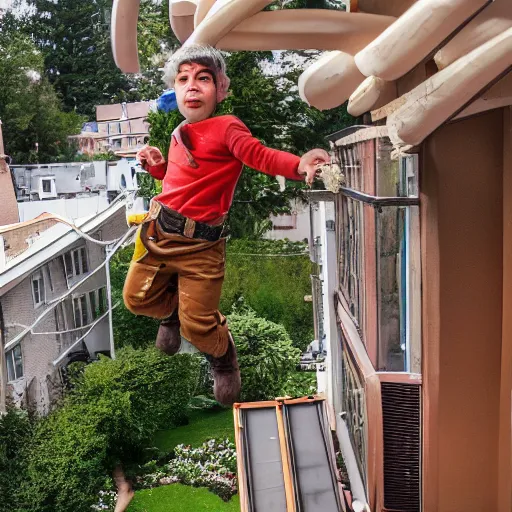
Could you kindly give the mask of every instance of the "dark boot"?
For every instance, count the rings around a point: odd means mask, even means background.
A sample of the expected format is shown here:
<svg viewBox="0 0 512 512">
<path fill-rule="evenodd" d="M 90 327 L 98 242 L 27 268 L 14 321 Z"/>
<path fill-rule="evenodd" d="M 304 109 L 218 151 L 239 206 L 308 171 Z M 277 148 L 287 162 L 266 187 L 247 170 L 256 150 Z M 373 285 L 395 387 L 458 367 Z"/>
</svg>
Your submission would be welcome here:
<svg viewBox="0 0 512 512">
<path fill-rule="evenodd" d="M 155 345 L 161 351 L 168 355 L 175 355 L 181 347 L 180 324 L 178 315 L 178 311 L 177 307 L 175 311 L 171 316 L 166 319 L 162 320 L 158 332 Z"/>
<path fill-rule="evenodd" d="M 216 400 L 221 404 L 225 406 L 229 406 L 236 402 L 239 396 L 241 387 L 241 380 L 235 345 L 230 332 L 229 335 L 228 349 L 224 355 L 218 358 L 214 358 L 208 355 L 206 357 L 210 363 L 211 371 L 214 381 L 214 395 Z"/>
</svg>

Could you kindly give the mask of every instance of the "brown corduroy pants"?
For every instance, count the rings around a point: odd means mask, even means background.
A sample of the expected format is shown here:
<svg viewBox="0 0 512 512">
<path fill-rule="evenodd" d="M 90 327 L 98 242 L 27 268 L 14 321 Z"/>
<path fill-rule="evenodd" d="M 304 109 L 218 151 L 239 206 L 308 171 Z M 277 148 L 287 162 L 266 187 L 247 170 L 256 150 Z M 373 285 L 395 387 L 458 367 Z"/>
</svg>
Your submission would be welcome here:
<svg viewBox="0 0 512 512">
<path fill-rule="evenodd" d="M 132 313 L 162 319 L 169 317 L 178 307 L 181 335 L 202 352 L 217 358 L 224 355 L 228 345 L 228 329 L 226 319 L 218 310 L 225 269 L 225 238 L 212 242 L 164 232 L 156 220 L 152 219 L 142 224 L 137 233 L 133 258 L 126 279 L 123 291 L 124 304 Z"/>
</svg>

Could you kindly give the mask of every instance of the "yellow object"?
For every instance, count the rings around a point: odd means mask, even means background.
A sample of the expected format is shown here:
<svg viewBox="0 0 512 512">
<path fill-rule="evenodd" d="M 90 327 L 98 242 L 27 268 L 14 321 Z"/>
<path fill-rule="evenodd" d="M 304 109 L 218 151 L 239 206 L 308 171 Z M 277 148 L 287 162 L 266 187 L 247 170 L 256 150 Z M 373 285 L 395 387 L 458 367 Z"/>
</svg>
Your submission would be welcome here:
<svg viewBox="0 0 512 512">
<path fill-rule="evenodd" d="M 127 216 L 127 220 L 128 226 L 132 226 L 141 224 L 146 218 L 148 214 L 146 213 L 143 213 L 139 214 L 131 214 Z"/>
<path fill-rule="evenodd" d="M 146 248 L 142 242 L 140 235 L 141 228 L 139 227 L 136 234 L 135 238 L 135 242 L 134 253 L 132 257 L 132 261 L 138 261 L 148 254 L 148 252 Z"/>
</svg>

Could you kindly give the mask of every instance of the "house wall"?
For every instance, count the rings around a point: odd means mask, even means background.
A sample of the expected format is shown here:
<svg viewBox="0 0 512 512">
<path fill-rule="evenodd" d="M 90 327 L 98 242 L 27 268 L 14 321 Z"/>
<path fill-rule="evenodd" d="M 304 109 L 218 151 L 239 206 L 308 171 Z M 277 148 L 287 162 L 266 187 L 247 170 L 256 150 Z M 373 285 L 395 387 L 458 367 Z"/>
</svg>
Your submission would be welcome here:
<svg viewBox="0 0 512 512">
<path fill-rule="evenodd" d="M 265 233 L 264 238 L 274 240 L 282 240 L 286 238 L 291 241 L 303 241 L 307 238 L 310 243 L 310 222 L 309 205 L 298 201 L 294 201 L 291 206 L 293 215 L 278 215 L 280 216 L 271 215 L 270 219 L 273 224 L 273 228 Z M 287 228 L 293 224 L 296 226 L 291 229 Z M 281 227 L 286 225 L 287 229 Z"/>
<path fill-rule="evenodd" d="M 5 250 L 6 260 L 8 261 L 12 258 L 25 251 L 29 246 L 29 240 L 31 237 L 38 236 L 37 233 L 41 233 L 55 225 L 56 221 L 52 219 L 38 222 L 36 227 L 32 224 L 26 225 L 22 225 L 17 229 L 13 229 L 5 233 L 3 236 L 5 242 L 4 246 Z"/>
<path fill-rule="evenodd" d="M 5 325 L 7 329 L 6 338 L 7 342 L 15 337 L 26 326 L 30 326 L 46 307 L 45 303 L 35 309 L 32 292 L 32 276 L 41 270 L 44 277 L 45 285 L 46 303 L 65 294 L 68 288 L 85 276 L 79 276 L 68 283 L 63 262 L 62 253 L 32 273 L 2 297 L 2 303 Z M 42 413 L 48 412 L 50 397 L 48 379 L 55 381 L 58 377 L 53 362 L 59 355 L 60 342 L 58 336 L 53 334 L 28 334 L 21 341 L 23 364 L 23 378 L 9 384 L 11 396 L 18 402 L 24 401 L 27 386 L 31 386 L 30 396 L 36 401 L 38 410 Z M 113 240 L 122 236 L 127 230 L 125 209 L 121 209 L 92 235 L 97 237 L 100 230 L 102 240 Z M 98 351 L 110 349 L 108 318 L 104 318 L 85 339 L 86 346 L 91 354 Z M 104 248 L 91 242 L 78 241 L 67 248 L 65 252 L 84 246 L 87 250 L 89 271 L 98 267 L 105 259 Z M 105 269 L 101 269 L 76 290 L 75 296 L 106 286 L 106 278 Z M 51 312 L 33 328 L 37 332 L 56 332 L 55 312 Z M 64 304 L 67 318 L 68 328 L 74 328 L 74 320 L 72 302 L 69 298 Z M 53 291 L 51 291 L 47 271 L 51 272 Z"/>
<path fill-rule="evenodd" d="M 512 413 L 512 402 L 511 398 L 512 382 L 512 316 L 510 312 L 512 308 L 512 108 L 504 109 L 504 172 L 503 189 L 504 193 L 503 216 L 504 221 L 503 280 L 503 338 L 501 364 L 500 421 L 499 453 L 498 512 L 509 512 L 512 508 L 512 427 L 511 423 Z"/>
<path fill-rule="evenodd" d="M 421 182 L 423 291 L 424 467 L 424 512 L 458 512 L 464 510 L 475 512 L 497 510 L 501 347 L 502 337 L 503 185 L 503 111 L 497 110 L 480 116 L 444 126 L 423 144 Z"/>
</svg>

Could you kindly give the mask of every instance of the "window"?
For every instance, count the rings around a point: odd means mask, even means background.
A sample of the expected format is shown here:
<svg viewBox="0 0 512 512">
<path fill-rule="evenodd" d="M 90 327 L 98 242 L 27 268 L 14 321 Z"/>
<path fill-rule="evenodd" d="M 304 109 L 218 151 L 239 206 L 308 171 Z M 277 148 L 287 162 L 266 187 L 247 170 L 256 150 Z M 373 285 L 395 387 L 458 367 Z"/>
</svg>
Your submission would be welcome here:
<svg viewBox="0 0 512 512">
<path fill-rule="evenodd" d="M 37 307 L 44 303 L 45 299 L 45 294 L 43 274 L 40 271 L 32 276 L 32 288 L 34 305 Z"/>
<path fill-rule="evenodd" d="M 78 328 L 83 327 L 88 325 L 90 316 L 87 302 L 87 298 L 85 294 L 84 294 L 77 297 L 73 298 L 73 304 L 75 327 Z"/>
<path fill-rule="evenodd" d="M 100 315 L 104 314 L 107 310 L 108 306 L 107 302 L 106 289 L 105 287 L 98 289 L 98 307 L 99 315 Z"/>
<path fill-rule="evenodd" d="M 51 180 L 49 179 L 43 179 L 42 182 L 42 188 L 44 193 L 51 193 Z"/>
<path fill-rule="evenodd" d="M 53 292 L 54 289 L 53 284 L 51 273 L 50 265 L 48 264 L 46 267 L 47 276 L 48 278 L 48 282 L 50 290 L 51 291 Z"/>
<path fill-rule="evenodd" d="M 23 376 L 23 368 L 21 347 L 20 343 L 11 350 L 6 353 L 7 371 L 7 378 L 9 382 L 19 379 Z"/>
<path fill-rule="evenodd" d="M 106 288 L 104 287 L 73 298 L 73 305 L 75 325 L 76 328 L 87 326 L 102 315 L 107 311 Z"/>
<path fill-rule="evenodd" d="M 343 149 L 341 159 L 346 176 L 346 187 L 337 200 L 338 230 L 337 237 L 339 260 L 339 289 L 345 305 L 357 328 L 376 371 L 408 372 L 421 373 L 421 355 L 420 339 L 421 327 L 421 284 L 419 234 L 418 177 L 417 157 L 413 155 L 401 157 L 399 161 L 392 161 L 386 148 L 376 147 L 380 154 L 375 166 L 375 159 L 366 158 L 364 154 L 367 149 L 363 144 Z"/>
<path fill-rule="evenodd" d="M 87 258 L 87 252 L 85 246 L 71 251 L 64 254 L 64 260 L 66 275 L 68 279 L 87 273 L 89 270 Z"/>
</svg>

